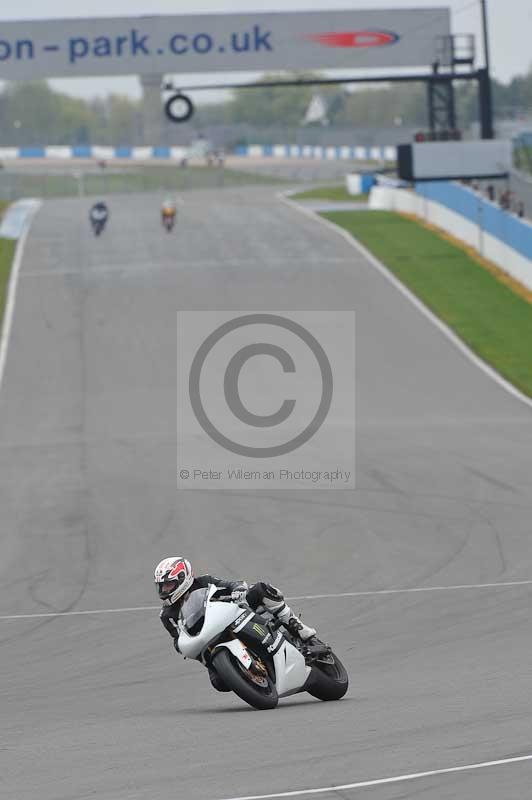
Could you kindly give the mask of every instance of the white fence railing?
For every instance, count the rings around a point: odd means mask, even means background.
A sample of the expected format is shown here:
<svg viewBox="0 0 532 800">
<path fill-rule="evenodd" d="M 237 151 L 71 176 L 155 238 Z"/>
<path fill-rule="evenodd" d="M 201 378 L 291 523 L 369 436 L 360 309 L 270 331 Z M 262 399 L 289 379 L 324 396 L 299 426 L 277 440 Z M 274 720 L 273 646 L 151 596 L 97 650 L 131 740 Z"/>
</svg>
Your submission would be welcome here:
<svg viewBox="0 0 532 800">
<path fill-rule="evenodd" d="M 404 189 L 378 185 L 371 190 L 369 204 L 371 209 L 389 210 L 410 213 L 446 231 L 474 248 L 481 255 L 495 264 L 526 287 L 532 290 L 532 224 L 501 209 L 484 198 L 480 194 L 458 184 L 447 182 L 428 182 L 417 185 L 416 190 Z"/>
</svg>

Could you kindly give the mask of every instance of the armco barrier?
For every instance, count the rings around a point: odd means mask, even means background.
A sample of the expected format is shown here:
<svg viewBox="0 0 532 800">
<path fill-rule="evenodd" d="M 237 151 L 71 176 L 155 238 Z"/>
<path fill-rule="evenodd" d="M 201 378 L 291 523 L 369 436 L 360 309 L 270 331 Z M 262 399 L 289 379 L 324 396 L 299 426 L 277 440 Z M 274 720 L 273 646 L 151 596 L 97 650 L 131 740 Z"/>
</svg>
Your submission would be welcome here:
<svg viewBox="0 0 532 800">
<path fill-rule="evenodd" d="M 381 161 L 396 161 L 396 146 L 359 146 L 353 145 L 337 146 L 282 144 L 275 145 L 239 145 L 234 150 L 233 155 L 244 157 L 288 158 L 305 159 L 362 161 L 376 160 Z"/>
<path fill-rule="evenodd" d="M 180 161 L 187 156 L 188 148 L 180 146 L 162 146 L 158 147 L 146 146 L 135 147 L 123 146 L 114 147 L 104 146 L 92 146 L 80 145 L 74 146 L 21 147 L 0 147 L 0 161 L 7 161 L 15 159 L 47 159 L 51 160 L 80 159 L 93 159 L 104 160 L 121 159 L 146 160 L 155 159 L 176 160 Z"/>
<path fill-rule="evenodd" d="M 130 159 L 142 160 L 159 159 L 181 160 L 187 156 L 188 148 L 181 146 L 139 146 L 135 147 L 123 146 L 116 147 L 79 145 L 80 146 L 16 147 L 0 147 L 0 161 L 22 158 L 27 159 L 35 158 L 60 159 Z M 232 155 L 249 158 L 284 158 L 361 161 L 375 160 L 380 161 L 396 161 L 396 147 L 343 146 L 301 145 L 276 144 L 274 145 L 242 145 L 235 148 Z"/>
<path fill-rule="evenodd" d="M 372 173 L 364 172 L 348 172 L 345 177 L 345 181 L 347 192 L 352 195 L 364 194 L 368 193 L 375 183 L 375 177 Z"/>
<path fill-rule="evenodd" d="M 371 190 L 369 204 L 372 209 L 394 210 L 413 214 L 444 230 L 473 247 L 483 256 L 491 261 L 528 288 L 532 290 L 532 224 L 500 209 L 477 193 L 456 183 L 444 182 L 427 182 L 416 185 L 416 190 L 399 189 L 387 186 L 376 186 Z"/>
</svg>

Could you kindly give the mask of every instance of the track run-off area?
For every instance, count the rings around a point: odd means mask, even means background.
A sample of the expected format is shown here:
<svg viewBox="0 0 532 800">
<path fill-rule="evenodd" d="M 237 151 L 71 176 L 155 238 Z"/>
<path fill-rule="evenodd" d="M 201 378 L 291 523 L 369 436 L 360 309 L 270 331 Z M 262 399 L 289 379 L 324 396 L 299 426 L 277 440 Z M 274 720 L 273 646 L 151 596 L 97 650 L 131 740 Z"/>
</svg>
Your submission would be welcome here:
<svg viewBox="0 0 532 800">
<path fill-rule="evenodd" d="M 89 199 L 46 200 L 35 217 L 24 248 L 0 397 L 0 640 L 2 647 L 0 794 L 14 800 L 135 800 L 158 796 L 205 800 L 294 797 L 448 800 L 523 800 L 532 782 L 532 644 L 530 614 L 532 582 L 532 409 L 483 371 L 358 250 L 331 227 L 279 200 L 273 187 L 188 191 L 172 236 L 159 227 L 159 198 L 149 194 L 109 197 L 111 220 L 101 239 L 94 239 L 88 226 Z M 352 491 L 185 491 L 176 489 L 176 310 L 228 309 L 237 311 L 356 310 L 356 489 Z M 274 712 L 254 712 L 234 696 L 214 692 L 202 667 L 177 656 L 159 621 L 151 573 L 162 556 L 185 554 L 197 569 L 233 578 L 268 579 L 284 590 L 292 605 L 334 647 L 350 673 L 350 689 L 343 701 L 323 704 L 304 694 L 283 700 Z"/>
</svg>

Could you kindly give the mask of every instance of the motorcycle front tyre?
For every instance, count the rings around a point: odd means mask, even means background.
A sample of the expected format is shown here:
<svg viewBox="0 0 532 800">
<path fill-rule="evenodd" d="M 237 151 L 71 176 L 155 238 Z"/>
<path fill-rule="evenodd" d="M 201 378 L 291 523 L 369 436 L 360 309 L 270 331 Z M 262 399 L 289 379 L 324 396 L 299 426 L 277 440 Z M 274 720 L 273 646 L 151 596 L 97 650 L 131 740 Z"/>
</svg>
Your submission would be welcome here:
<svg viewBox="0 0 532 800">
<path fill-rule="evenodd" d="M 318 699 L 325 701 L 339 700 L 347 693 L 349 683 L 347 671 L 338 657 L 334 653 L 330 653 L 333 663 L 329 664 L 321 663 L 317 660 L 312 666 L 312 672 L 306 686 L 306 691 L 310 694 Z"/>
<path fill-rule="evenodd" d="M 212 666 L 218 673 L 224 684 L 246 703 L 259 710 L 267 710 L 274 709 L 278 703 L 278 696 L 276 688 L 268 674 L 267 679 L 268 686 L 264 689 L 256 685 L 247 675 L 247 671 L 232 655 L 228 650 L 222 649 L 213 657 Z"/>
</svg>

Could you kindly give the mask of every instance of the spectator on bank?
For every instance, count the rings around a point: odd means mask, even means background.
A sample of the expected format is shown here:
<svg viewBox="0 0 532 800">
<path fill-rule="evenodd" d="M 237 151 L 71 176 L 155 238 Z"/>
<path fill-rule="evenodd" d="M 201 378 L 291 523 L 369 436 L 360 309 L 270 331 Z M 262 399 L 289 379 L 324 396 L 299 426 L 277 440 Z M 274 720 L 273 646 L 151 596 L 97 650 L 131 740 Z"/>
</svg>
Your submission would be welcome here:
<svg viewBox="0 0 532 800">
<path fill-rule="evenodd" d="M 492 202 L 495 200 L 495 190 L 493 185 L 489 184 L 487 187 L 486 192 L 489 200 Z"/>
<path fill-rule="evenodd" d="M 517 209 L 516 212 L 519 218 L 523 218 L 524 216 L 524 204 L 522 200 L 520 200 L 517 205 Z"/>
<path fill-rule="evenodd" d="M 502 210 L 510 210 L 511 206 L 511 191 L 507 189 L 499 194 L 499 204 Z"/>
</svg>

